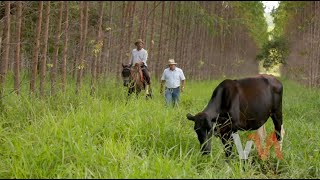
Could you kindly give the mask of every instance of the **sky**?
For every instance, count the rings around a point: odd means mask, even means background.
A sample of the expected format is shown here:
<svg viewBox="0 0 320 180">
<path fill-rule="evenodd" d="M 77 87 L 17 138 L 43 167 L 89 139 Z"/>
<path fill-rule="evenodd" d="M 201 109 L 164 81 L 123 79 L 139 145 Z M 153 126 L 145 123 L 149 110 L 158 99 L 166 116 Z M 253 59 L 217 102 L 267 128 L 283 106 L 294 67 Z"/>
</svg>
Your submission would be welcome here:
<svg viewBox="0 0 320 180">
<path fill-rule="evenodd" d="M 262 2 L 266 7 L 265 6 L 265 11 L 266 13 L 270 13 L 273 7 L 275 6 L 275 8 L 279 6 L 278 5 L 279 1 L 262 1 Z"/>
</svg>

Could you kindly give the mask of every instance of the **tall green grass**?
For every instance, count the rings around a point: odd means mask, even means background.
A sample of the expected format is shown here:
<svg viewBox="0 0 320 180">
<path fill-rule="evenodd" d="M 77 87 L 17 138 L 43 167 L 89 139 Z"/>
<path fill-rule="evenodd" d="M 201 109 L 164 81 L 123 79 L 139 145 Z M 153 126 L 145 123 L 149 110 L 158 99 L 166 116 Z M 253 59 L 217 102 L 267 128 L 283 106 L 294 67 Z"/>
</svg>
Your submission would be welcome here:
<svg viewBox="0 0 320 180">
<path fill-rule="evenodd" d="M 187 82 L 185 92 L 181 94 L 181 101 L 178 107 L 174 108 L 165 106 L 164 96 L 159 94 L 159 85 L 154 83 L 153 88 L 154 98 L 147 101 L 143 95 L 126 98 L 127 91 L 117 81 L 106 80 L 101 82 L 95 96 L 90 96 L 89 82 L 84 84 L 80 95 L 74 95 L 75 84 L 69 87 L 66 95 L 60 94 L 45 99 L 29 97 L 27 87 L 23 91 L 21 96 L 10 94 L 4 98 L 5 111 L 1 112 L 0 127 L 0 178 L 320 178 L 320 135 L 319 131 L 320 123 L 320 91 L 305 88 L 291 81 L 283 80 L 284 86 L 284 96 L 283 105 L 284 125 L 286 133 L 283 144 L 283 151 L 284 159 L 280 161 L 278 169 L 276 169 L 277 160 L 273 148 L 265 161 L 258 159 L 256 150 L 252 150 L 247 162 L 239 160 L 234 146 L 234 156 L 228 166 L 224 160 L 224 153 L 221 141 L 215 137 L 212 142 L 212 153 L 207 156 L 202 156 L 196 134 L 193 130 L 193 122 L 187 120 L 185 115 L 189 112 L 194 114 L 202 110 L 207 104 L 213 90 L 220 81 Z M 239 132 L 244 147 L 248 136 L 251 132 Z M 269 135 L 273 130 L 273 125 L 271 119 L 267 123 L 267 131 Z"/>
</svg>

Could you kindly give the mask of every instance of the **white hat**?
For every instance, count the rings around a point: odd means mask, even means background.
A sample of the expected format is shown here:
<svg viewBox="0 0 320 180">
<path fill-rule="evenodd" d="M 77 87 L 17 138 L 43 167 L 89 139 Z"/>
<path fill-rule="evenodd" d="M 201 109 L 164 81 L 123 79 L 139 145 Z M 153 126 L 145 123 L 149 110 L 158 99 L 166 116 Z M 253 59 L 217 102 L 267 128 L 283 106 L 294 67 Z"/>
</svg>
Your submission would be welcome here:
<svg viewBox="0 0 320 180">
<path fill-rule="evenodd" d="M 168 64 L 169 65 L 173 64 L 176 65 L 178 63 L 175 63 L 174 59 L 169 59 Z"/>
</svg>

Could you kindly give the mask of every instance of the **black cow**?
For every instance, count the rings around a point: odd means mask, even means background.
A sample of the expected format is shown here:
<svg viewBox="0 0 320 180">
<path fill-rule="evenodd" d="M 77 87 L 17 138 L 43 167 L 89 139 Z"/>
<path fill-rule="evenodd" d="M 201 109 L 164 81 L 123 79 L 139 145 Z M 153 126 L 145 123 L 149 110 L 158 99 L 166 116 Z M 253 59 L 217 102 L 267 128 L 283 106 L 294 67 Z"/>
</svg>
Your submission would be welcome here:
<svg viewBox="0 0 320 180">
<path fill-rule="evenodd" d="M 211 99 L 205 109 L 194 116 L 189 113 L 187 114 L 187 118 L 195 122 L 194 129 L 197 134 L 201 147 L 201 151 L 203 154 L 207 154 L 211 152 L 211 138 L 213 133 L 220 138 L 225 148 L 226 157 L 231 156 L 232 146 L 232 134 L 240 130 L 245 131 L 252 130 L 256 130 L 264 125 L 264 124 L 271 116 L 276 132 L 276 136 L 278 141 L 282 142 L 282 137 L 278 134 L 282 133 L 281 127 L 284 133 L 282 125 L 282 101 L 283 87 L 281 82 L 271 75 L 258 75 L 260 76 L 234 80 L 227 79 L 220 83 L 213 92 Z"/>
</svg>

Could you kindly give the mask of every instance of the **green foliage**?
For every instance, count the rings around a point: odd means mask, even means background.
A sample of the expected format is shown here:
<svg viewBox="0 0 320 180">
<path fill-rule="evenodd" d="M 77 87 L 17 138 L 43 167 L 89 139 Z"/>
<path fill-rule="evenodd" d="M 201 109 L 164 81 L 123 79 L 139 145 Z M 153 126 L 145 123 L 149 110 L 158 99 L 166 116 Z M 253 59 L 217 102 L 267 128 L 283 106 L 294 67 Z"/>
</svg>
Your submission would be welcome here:
<svg viewBox="0 0 320 180">
<path fill-rule="evenodd" d="M 214 28 L 221 24 L 225 23 L 227 22 L 223 19 L 217 16 L 216 14 L 206 10 L 200 3 L 201 2 L 196 1 L 192 1 L 190 2 L 180 2 L 182 3 L 178 6 L 178 10 L 180 13 L 181 17 L 186 24 L 191 25 L 194 27 L 196 22 L 197 23 L 206 27 L 210 35 L 215 35 L 218 30 Z M 210 4 L 213 8 L 215 5 L 214 3 L 210 3 Z M 191 15 L 191 19 L 186 15 Z M 205 7 L 208 8 L 210 7 Z"/>
<path fill-rule="evenodd" d="M 237 16 L 241 19 L 235 22 L 237 22 L 245 25 L 245 26 L 255 41 L 258 47 L 262 47 L 262 46 L 268 39 L 268 25 L 266 20 L 264 16 L 264 7 L 262 2 L 260 1 L 246 1 L 242 2 L 236 1 L 231 3 L 232 7 L 234 7 L 237 15 Z"/>
<path fill-rule="evenodd" d="M 267 70 L 268 70 L 276 65 L 280 64 L 285 64 L 285 61 L 288 55 L 289 55 L 289 51 L 288 44 L 285 38 L 283 37 L 275 37 L 265 43 L 262 48 L 260 52 L 257 56 L 256 59 L 260 61 L 263 61 L 263 67 Z"/>
<path fill-rule="evenodd" d="M 298 11 L 300 9 L 304 8 L 304 7 L 306 4 L 306 2 L 301 1 L 297 2 L 291 1 L 280 1 L 279 5 L 277 9 L 273 9 L 271 13 L 275 27 L 273 30 L 273 36 L 278 37 L 284 34 L 285 33 L 284 31 L 287 24 L 290 20 Z"/>
<path fill-rule="evenodd" d="M 273 17 L 273 21 L 275 26 L 273 30 L 270 32 L 271 40 L 266 42 L 263 46 L 260 52 L 257 56 L 257 60 L 263 61 L 263 67 L 268 70 L 276 65 L 280 64 L 284 64 L 286 59 L 289 54 L 288 39 L 285 31 L 286 27 L 290 21 L 298 11 L 299 9 L 304 8 L 305 2 L 280 1 L 278 8 L 272 10 L 271 15 Z"/>
</svg>

